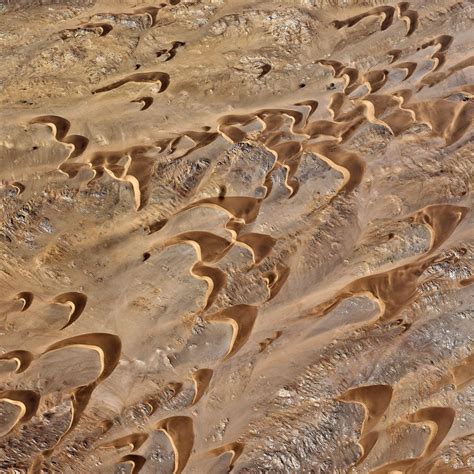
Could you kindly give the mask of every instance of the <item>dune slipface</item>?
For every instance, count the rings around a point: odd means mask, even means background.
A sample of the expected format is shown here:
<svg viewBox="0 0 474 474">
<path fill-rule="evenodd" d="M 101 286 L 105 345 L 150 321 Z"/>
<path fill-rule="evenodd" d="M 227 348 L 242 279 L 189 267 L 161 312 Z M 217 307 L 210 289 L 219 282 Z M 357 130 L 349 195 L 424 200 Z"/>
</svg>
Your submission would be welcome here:
<svg viewBox="0 0 474 474">
<path fill-rule="evenodd" d="M 472 2 L 455 0 L 397 2 L 388 0 L 59 0 L 0 0 L 0 455 L 0 473 L 316 473 L 465 473 L 474 471 L 474 266 L 473 161 L 474 71 Z"/>
</svg>

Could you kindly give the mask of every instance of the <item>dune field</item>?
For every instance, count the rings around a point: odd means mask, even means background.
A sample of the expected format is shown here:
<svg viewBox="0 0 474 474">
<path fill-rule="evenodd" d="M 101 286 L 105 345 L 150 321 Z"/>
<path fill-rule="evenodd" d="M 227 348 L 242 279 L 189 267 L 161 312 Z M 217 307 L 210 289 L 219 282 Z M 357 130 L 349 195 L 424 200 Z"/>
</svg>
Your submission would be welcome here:
<svg viewBox="0 0 474 474">
<path fill-rule="evenodd" d="M 474 473 L 474 216 L 472 210 L 474 163 L 474 3 L 468 0 L 409 1 L 359 0 L 0 0 L 0 473 L 196 473 L 364 473 Z"/>
</svg>

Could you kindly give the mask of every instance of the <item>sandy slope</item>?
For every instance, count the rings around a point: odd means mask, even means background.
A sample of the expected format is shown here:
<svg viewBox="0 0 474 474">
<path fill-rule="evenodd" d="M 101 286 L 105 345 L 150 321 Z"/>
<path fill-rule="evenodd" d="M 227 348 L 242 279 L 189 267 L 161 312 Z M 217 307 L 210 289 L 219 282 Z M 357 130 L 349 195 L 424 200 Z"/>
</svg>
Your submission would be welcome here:
<svg viewBox="0 0 474 474">
<path fill-rule="evenodd" d="M 473 314 L 472 116 L 474 111 L 472 2 L 451 0 L 406 2 L 321 0 L 247 1 L 243 0 L 93 1 L 4 1 L 0 3 L 0 206 L 0 472 L 131 473 L 226 473 L 301 473 L 425 473 L 470 472 L 474 469 Z"/>
</svg>

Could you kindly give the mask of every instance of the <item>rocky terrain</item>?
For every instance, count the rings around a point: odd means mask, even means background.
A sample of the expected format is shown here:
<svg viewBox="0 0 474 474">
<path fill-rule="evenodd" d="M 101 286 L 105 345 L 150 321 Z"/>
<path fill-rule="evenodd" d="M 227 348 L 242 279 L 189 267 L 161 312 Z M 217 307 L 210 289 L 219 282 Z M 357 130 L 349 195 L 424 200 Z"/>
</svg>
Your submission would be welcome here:
<svg viewBox="0 0 474 474">
<path fill-rule="evenodd" d="M 474 76 L 473 2 L 450 0 L 397 2 L 378 0 L 147 0 L 1 0 L 0 11 L 0 473 L 317 473 L 472 473 L 474 469 L 474 217 L 472 212 Z"/>
</svg>

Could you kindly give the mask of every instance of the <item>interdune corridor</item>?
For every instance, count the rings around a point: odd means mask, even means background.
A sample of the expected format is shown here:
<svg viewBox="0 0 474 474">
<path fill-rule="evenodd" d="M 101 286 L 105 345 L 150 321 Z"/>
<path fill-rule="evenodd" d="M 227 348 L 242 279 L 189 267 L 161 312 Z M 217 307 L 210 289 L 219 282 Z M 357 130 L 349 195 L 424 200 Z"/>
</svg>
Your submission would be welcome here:
<svg viewBox="0 0 474 474">
<path fill-rule="evenodd" d="M 474 3 L 468 0 L 279 0 L 0 0 L 0 474 L 176 474 L 274 473 L 341 474 L 465 474 L 474 472 L 474 218 L 472 209 L 474 166 Z"/>
</svg>

